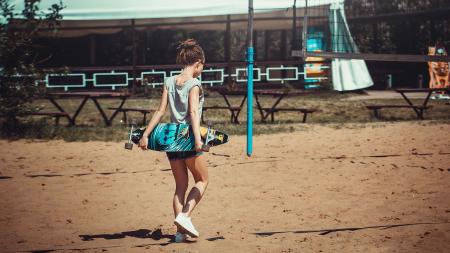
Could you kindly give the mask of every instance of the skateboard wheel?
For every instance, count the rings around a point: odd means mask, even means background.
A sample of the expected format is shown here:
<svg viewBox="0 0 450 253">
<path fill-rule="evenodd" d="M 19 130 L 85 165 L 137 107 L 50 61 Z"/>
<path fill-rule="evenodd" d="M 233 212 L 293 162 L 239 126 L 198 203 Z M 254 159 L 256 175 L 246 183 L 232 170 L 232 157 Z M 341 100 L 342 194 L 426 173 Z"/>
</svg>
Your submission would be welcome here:
<svg viewBox="0 0 450 253">
<path fill-rule="evenodd" d="M 133 144 L 131 143 L 125 143 L 125 149 L 132 150 L 133 146 Z"/>
<path fill-rule="evenodd" d="M 203 145 L 202 148 L 203 151 L 208 152 L 209 152 L 210 146 L 208 145 Z"/>
</svg>

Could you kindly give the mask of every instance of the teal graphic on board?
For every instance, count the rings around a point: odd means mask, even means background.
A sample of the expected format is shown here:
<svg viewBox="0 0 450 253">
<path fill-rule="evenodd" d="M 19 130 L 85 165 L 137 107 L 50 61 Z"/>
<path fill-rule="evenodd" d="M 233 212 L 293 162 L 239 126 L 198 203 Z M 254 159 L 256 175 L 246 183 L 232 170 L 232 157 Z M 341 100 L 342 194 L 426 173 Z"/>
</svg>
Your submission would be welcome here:
<svg viewBox="0 0 450 253">
<path fill-rule="evenodd" d="M 160 123 L 152 131 L 148 138 L 148 149 L 166 152 L 175 152 L 190 151 L 194 150 L 195 142 L 192 126 L 188 124 Z M 220 145 L 228 142 L 228 135 L 220 131 L 213 129 L 210 126 L 206 127 L 200 127 L 200 132 L 203 143 L 204 143 L 203 150 L 208 151 L 210 147 Z M 132 143 L 138 144 L 146 128 L 140 128 L 142 129 L 131 130 L 129 141 L 124 147 L 128 149 L 132 149 Z"/>
</svg>

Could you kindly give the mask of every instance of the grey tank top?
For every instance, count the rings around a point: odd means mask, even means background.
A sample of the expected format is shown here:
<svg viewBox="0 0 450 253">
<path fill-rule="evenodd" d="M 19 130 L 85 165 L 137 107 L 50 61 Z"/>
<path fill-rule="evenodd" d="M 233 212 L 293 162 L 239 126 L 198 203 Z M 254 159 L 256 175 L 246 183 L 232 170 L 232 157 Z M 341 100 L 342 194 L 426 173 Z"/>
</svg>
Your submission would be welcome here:
<svg viewBox="0 0 450 253">
<path fill-rule="evenodd" d="M 191 118 L 189 114 L 189 93 L 192 88 L 196 86 L 200 88 L 199 106 L 198 110 L 200 119 L 201 118 L 203 105 L 204 101 L 204 96 L 200 81 L 195 78 L 188 80 L 182 85 L 176 85 L 176 76 L 173 76 L 166 79 L 164 85 L 168 92 L 168 102 L 170 110 L 171 122 L 174 123 L 182 123 L 191 124 Z"/>
</svg>

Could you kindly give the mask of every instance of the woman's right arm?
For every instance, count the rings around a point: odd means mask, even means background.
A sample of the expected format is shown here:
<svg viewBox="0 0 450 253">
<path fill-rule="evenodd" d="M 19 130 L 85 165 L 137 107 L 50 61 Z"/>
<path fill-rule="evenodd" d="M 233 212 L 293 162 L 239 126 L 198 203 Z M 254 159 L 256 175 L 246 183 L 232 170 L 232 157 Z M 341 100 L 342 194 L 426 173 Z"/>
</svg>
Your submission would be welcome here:
<svg viewBox="0 0 450 253">
<path fill-rule="evenodd" d="M 138 145 L 141 149 L 146 150 L 148 145 L 148 137 L 154 128 L 161 120 L 166 110 L 168 102 L 168 92 L 165 86 L 164 85 L 161 100 L 158 110 L 154 113 L 143 134 Z"/>
</svg>

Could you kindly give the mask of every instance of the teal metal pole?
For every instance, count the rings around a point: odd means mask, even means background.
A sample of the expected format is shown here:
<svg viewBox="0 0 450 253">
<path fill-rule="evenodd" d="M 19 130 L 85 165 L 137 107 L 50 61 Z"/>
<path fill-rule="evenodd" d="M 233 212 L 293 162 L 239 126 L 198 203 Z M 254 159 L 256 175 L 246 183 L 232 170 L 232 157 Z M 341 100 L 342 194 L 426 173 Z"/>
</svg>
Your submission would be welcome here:
<svg viewBox="0 0 450 253">
<path fill-rule="evenodd" d="M 247 155 L 249 158 L 252 154 L 253 150 L 252 140 L 253 134 L 253 59 L 254 51 L 253 47 L 248 47 L 247 50 L 247 61 L 248 65 L 247 68 L 248 72 L 247 89 L 247 140 Z"/>
<path fill-rule="evenodd" d="M 253 135 L 253 65 L 254 61 L 253 57 L 254 53 L 253 44 L 253 0 L 249 0 L 249 4 L 248 27 L 248 35 L 247 33 L 248 38 L 247 59 L 247 156 L 250 157 L 253 152 L 253 143 L 252 139 Z"/>
</svg>

